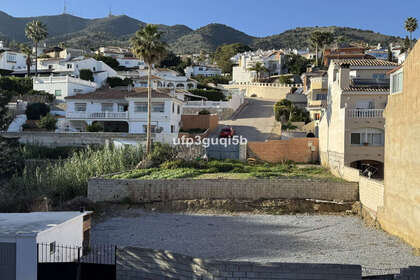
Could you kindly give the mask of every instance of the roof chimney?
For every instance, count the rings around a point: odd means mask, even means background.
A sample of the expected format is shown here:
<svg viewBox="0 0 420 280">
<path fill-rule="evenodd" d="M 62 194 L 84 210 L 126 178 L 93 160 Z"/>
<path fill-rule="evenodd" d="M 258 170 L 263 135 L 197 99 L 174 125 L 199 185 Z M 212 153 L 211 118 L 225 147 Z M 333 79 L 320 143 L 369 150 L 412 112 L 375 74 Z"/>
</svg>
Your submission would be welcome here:
<svg viewBox="0 0 420 280">
<path fill-rule="evenodd" d="M 339 73 L 340 81 L 339 81 L 341 90 L 342 89 L 349 88 L 350 84 L 350 65 L 348 64 L 342 64 Z"/>
</svg>

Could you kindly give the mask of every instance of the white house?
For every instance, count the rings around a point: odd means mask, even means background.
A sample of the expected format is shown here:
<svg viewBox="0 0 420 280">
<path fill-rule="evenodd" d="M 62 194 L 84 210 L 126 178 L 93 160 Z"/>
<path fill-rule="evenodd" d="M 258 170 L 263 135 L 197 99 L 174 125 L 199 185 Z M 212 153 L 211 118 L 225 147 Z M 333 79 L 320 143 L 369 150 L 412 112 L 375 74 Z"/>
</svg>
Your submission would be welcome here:
<svg viewBox="0 0 420 280">
<path fill-rule="evenodd" d="M 147 119 L 147 88 L 137 88 L 134 90 L 123 90 L 107 89 L 85 94 L 79 94 L 65 98 L 67 104 L 66 109 L 66 119 L 70 129 L 76 129 L 80 131 L 85 131 L 87 126 L 97 122 L 103 125 L 105 132 L 120 132 L 134 134 L 142 134 L 146 133 Z M 178 92 L 173 89 L 152 89 L 152 131 L 157 134 L 161 133 L 175 136 L 179 133 L 184 96 L 182 92 Z"/>
<path fill-rule="evenodd" d="M 84 244 L 89 244 L 90 240 L 90 216 L 92 212 L 35 212 L 31 213 L 0 213 L 0 278 L 3 280 L 37 280 L 38 244 L 47 244 L 49 248 L 49 254 L 52 259 L 59 253 L 57 249 L 59 245 L 74 246 L 80 247 Z"/>
<path fill-rule="evenodd" d="M 200 66 L 194 65 L 196 66 L 189 66 L 185 68 L 185 74 L 187 78 L 191 78 L 193 76 L 203 76 L 208 77 L 215 76 L 219 76 L 222 74 L 222 70 L 220 68 L 208 66 Z"/>
<path fill-rule="evenodd" d="M 44 91 L 49 93 L 55 96 L 57 101 L 64 101 L 64 97 L 71 96 L 78 94 L 82 94 L 96 91 L 96 89 L 100 87 L 97 83 L 84 80 L 77 78 L 72 77 L 67 75 L 68 76 L 60 76 L 38 77 L 33 77 L 33 89 L 39 91 Z"/>
<path fill-rule="evenodd" d="M 232 78 L 233 83 L 246 82 L 254 82 L 257 77 L 256 71 L 249 70 L 253 67 L 258 63 L 260 63 L 269 71 L 265 73 L 260 73 L 261 77 L 265 77 L 273 75 L 280 75 L 284 73 L 285 55 L 283 51 L 273 51 L 269 52 L 263 51 L 259 51 L 255 52 L 249 52 L 241 54 L 230 59 L 234 62 L 238 61 L 236 62 L 240 65 L 233 67 Z"/>
<path fill-rule="evenodd" d="M 80 70 L 85 69 L 92 70 L 94 78 L 94 82 L 102 86 L 106 81 L 108 77 L 119 77 L 116 71 L 102 61 L 98 61 L 92 58 L 86 58 L 82 56 L 77 58 L 66 59 L 54 58 L 42 59 L 38 61 L 38 70 L 48 70 L 56 75 L 69 75 L 78 78 L 80 74 Z"/>
<path fill-rule="evenodd" d="M 94 53 L 101 55 L 109 57 L 112 57 L 116 59 L 119 58 L 123 58 L 128 56 L 132 54 L 131 53 L 129 49 L 125 48 L 117 47 L 113 46 L 110 46 L 106 47 L 101 47 Z"/>
<path fill-rule="evenodd" d="M 26 55 L 22 53 L 16 52 L 6 49 L 0 47 L 0 69 L 5 70 L 16 71 L 25 70 L 27 69 L 26 62 L 27 57 Z M 2 46 L 1 42 L 0 46 Z"/>
<path fill-rule="evenodd" d="M 145 68 L 145 64 L 144 61 L 134 57 L 125 57 L 121 58 L 116 58 L 117 62 L 118 60 L 119 66 L 121 66 L 127 68 L 143 69 Z"/>
</svg>

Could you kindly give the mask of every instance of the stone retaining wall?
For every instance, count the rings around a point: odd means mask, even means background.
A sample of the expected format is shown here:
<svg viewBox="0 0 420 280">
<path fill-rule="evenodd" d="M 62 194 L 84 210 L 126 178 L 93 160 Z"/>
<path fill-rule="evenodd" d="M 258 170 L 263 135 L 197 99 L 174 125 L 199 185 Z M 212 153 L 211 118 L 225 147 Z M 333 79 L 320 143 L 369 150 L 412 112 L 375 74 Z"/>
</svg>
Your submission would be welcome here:
<svg viewBox="0 0 420 280">
<path fill-rule="evenodd" d="M 318 264 L 288 263 L 265 263 L 243 262 L 218 261 L 199 259 L 163 251 L 135 248 L 131 247 L 117 250 L 117 280 L 124 280 L 151 279 L 155 280 L 178 279 L 228 280 L 233 279 L 249 280 L 274 279 L 315 279 L 334 280 L 338 279 L 359 280 L 362 274 L 360 265 Z"/>
<path fill-rule="evenodd" d="M 163 180 L 119 180 L 100 178 L 90 179 L 88 185 L 88 198 L 96 202 L 119 202 L 126 199 L 138 203 L 143 203 L 161 201 L 187 200 L 202 199 L 225 199 L 248 200 L 271 199 L 313 199 L 334 201 L 358 201 L 358 184 L 349 182 L 338 182 L 318 180 L 302 179 L 281 179 L 277 180 L 263 179 L 238 180 L 218 179 L 205 180 L 187 179 Z"/>
</svg>

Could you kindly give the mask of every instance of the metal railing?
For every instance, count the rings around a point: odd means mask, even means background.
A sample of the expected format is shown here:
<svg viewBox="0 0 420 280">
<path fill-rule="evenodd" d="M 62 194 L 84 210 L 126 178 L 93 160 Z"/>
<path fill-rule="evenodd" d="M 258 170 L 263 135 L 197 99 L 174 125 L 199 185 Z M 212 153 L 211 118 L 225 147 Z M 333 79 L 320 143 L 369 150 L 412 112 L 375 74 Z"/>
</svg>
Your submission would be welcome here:
<svg viewBox="0 0 420 280">
<path fill-rule="evenodd" d="M 352 86 L 361 87 L 370 87 L 385 88 L 389 88 L 390 86 L 390 79 L 368 79 L 358 78 L 355 78 L 351 79 L 351 84 Z"/>
<path fill-rule="evenodd" d="M 384 109 L 349 109 L 348 112 L 348 117 L 351 118 L 383 118 L 383 115 Z"/>
<path fill-rule="evenodd" d="M 66 118 L 71 119 L 128 119 L 128 112 L 96 112 L 92 113 L 80 112 L 69 112 L 66 114 Z"/>
</svg>

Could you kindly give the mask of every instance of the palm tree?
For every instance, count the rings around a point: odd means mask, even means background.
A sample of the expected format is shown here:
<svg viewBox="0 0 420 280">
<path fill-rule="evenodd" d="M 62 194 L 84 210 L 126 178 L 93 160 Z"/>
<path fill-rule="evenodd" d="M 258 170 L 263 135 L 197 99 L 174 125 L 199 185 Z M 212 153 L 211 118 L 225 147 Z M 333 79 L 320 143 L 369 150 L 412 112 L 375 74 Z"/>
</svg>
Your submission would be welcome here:
<svg viewBox="0 0 420 280">
<path fill-rule="evenodd" d="M 274 106 L 275 116 L 276 121 L 280 121 L 284 124 L 291 120 L 295 112 L 296 108 L 292 102 L 286 99 L 283 99 L 275 104 Z"/>
<path fill-rule="evenodd" d="M 405 28 L 410 34 L 410 50 L 412 47 L 412 33 L 416 31 L 418 27 L 418 22 L 416 18 L 412 17 L 408 17 L 405 22 Z"/>
<path fill-rule="evenodd" d="M 322 46 L 323 39 L 323 35 L 322 32 L 318 31 L 313 31 L 310 36 L 310 40 L 312 44 L 315 48 L 316 52 L 316 66 L 320 65 L 319 64 L 318 59 L 318 53 L 320 46 Z"/>
<path fill-rule="evenodd" d="M 260 76 L 261 73 L 264 72 L 269 72 L 269 70 L 260 62 L 256 62 L 254 66 L 248 69 L 248 70 L 253 71 L 255 71 L 257 74 L 257 81 L 259 82 L 261 77 Z"/>
<path fill-rule="evenodd" d="M 31 59 L 32 52 L 31 48 L 24 44 L 21 44 L 20 47 L 20 51 L 26 55 L 26 60 L 27 72 L 27 76 L 30 77 L 30 70 L 32 63 L 32 57 Z"/>
<path fill-rule="evenodd" d="M 30 40 L 32 40 L 35 46 L 35 76 L 37 76 L 38 72 L 37 61 L 38 63 L 38 46 L 39 42 L 46 39 L 48 35 L 48 33 L 46 25 L 39 21 L 35 20 L 31 22 L 30 22 L 26 25 L 25 32 L 26 37 Z"/>
<path fill-rule="evenodd" d="M 151 149 L 151 105 L 152 99 L 151 76 L 152 72 L 151 72 L 153 65 L 159 63 L 165 56 L 167 52 L 167 45 L 161 41 L 162 32 L 158 31 L 157 25 L 148 24 L 143 28 L 137 31 L 134 36 L 130 40 L 132 50 L 135 56 L 143 60 L 148 66 L 148 109 L 147 130 L 147 134 L 146 155 L 150 153 Z"/>
</svg>

